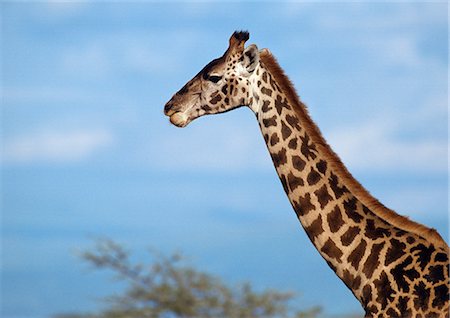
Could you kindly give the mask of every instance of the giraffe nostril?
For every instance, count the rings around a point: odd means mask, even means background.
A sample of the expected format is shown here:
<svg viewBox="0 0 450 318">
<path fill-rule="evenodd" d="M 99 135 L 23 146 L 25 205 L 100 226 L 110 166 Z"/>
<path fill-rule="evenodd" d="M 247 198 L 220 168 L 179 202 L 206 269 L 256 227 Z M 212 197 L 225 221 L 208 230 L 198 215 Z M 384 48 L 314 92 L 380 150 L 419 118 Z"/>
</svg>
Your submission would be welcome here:
<svg viewBox="0 0 450 318">
<path fill-rule="evenodd" d="M 173 105 L 173 103 L 174 102 L 170 101 L 166 103 L 164 107 L 164 113 L 169 116 L 172 114 L 170 113 L 172 109 Z"/>
</svg>

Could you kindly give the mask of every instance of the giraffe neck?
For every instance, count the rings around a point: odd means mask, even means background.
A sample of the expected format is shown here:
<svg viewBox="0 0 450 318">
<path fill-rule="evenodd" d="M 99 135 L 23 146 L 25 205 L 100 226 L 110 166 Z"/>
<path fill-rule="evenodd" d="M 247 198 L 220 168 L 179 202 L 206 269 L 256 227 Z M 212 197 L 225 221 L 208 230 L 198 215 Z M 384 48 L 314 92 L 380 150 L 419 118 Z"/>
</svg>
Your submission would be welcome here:
<svg viewBox="0 0 450 318">
<path fill-rule="evenodd" d="M 400 312 L 400 307 L 389 307 L 394 290 L 409 289 L 406 282 L 396 280 L 391 270 L 403 261 L 415 261 L 421 263 L 420 259 L 407 259 L 407 249 L 420 245 L 434 252 L 436 246 L 447 253 L 447 246 L 437 233 L 411 221 L 407 225 L 419 227 L 414 233 L 393 223 L 394 218 L 397 223 L 406 219 L 385 208 L 365 191 L 348 173 L 337 158 L 330 156 L 330 150 L 325 141 L 292 90 L 287 78 L 282 76 L 281 81 L 288 81 L 280 84 L 280 76 L 264 64 L 263 58 L 252 81 L 254 89 L 250 107 L 256 114 L 263 135 L 282 185 L 299 220 L 310 240 L 331 268 L 353 293 L 367 312 Z M 424 239 L 424 233 L 430 233 L 431 241 Z M 303 108 L 303 113 L 299 116 L 299 106 Z M 294 105 L 296 100 L 300 105 Z M 374 208 L 380 209 L 375 213 Z M 412 298 L 407 301 L 413 302 Z"/>
<path fill-rule="evenodd" d="M 260 128 L 282 185 L 299 220 L 310 240 L 331 268 L 344 282 L 361 302 L 361 293 L 359 289 L 362 284 L 360 275 L 355 275 L 367 247 L 365 240 L 355 238 L 362 235 L 362 231 L 359 221 L 364 217 L 356 212 L 357 208 L 360 203 L 339 180 L 328 161 L 312 141 L 310 135 L 294 110 L 285 93 L 275 81 L 273 74 L 261 67 L 261 78 L 256 81 L 256 85 L 260 82 L 260 92 L 255 93 L 253 97 L 257 105 L 257 115 Z M 358 247 L 352 259 L 356 267 L 353 271 L 349 271 L 344 260 L 349 257 L 347 250 L 354 250 Z"/>
</svg>

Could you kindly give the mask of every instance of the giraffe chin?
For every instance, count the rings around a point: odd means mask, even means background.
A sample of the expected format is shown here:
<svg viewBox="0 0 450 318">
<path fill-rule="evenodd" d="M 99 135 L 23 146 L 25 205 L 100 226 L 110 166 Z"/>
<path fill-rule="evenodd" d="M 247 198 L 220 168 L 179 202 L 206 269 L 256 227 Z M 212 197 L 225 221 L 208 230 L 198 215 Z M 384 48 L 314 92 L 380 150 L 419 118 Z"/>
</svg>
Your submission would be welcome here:
<svg viewBox="0 0 450 318">
<path fill-rule="evenodd" d="M 186 127 L 189 122 L 188 117 L 187 115 L 181 112 L 176 112 L 170 116 L 170 122 L 174 125 L 180 128 Z"/>
</svg>

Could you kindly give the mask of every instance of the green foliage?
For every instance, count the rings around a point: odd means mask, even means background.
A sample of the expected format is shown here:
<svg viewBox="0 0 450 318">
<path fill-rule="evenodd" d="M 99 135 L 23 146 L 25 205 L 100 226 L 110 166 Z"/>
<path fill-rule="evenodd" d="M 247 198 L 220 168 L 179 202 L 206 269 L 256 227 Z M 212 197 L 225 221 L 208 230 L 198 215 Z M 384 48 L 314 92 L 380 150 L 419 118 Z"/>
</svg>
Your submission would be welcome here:
<svg viewBox="0 0 450 318">
<path fill-rule="evenodd" d="M 319 313 L 321 308 L 315 308 L 305 311 L 296 311 L 288 305 L 293 298 L 293 293 L 268 290 L 260 292 L 254 291 L 249 283 L 233 288 L 223 283 L 220 279 L 185 265 L 180 254 L 174 254 L 168 257 L 156 252 L 151 252 L 155 262 L 149 265 L 131 263 L 129 252 L 118 244 L 110 240 L 102 240 L 97 242 L 94 250 L 82 252 L 82 258 L 96 268 L 112 270 L 117 278 L 127 283 L 127 287 L 123 294 L 107 297 L 108 308 L 97 314 L 66 314 L 54 316 L 57 318 L 142 318 L 147 317 L 151 318 L 194 317 L 199 318 L 219 317 L 253 318 L 264 317 L 315 318 Z"/>
</svg>

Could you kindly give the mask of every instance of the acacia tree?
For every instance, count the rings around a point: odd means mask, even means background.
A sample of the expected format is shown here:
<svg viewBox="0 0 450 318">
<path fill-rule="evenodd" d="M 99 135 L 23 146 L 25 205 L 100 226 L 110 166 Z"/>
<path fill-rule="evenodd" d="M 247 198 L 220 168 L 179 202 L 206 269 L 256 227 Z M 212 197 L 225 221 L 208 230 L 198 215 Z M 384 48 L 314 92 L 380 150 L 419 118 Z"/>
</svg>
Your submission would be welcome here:
<svg viewBox="0 0 450 318">
<path fill-rule="evenodd" d="M 315 318 L 321 309 L 317 307 L 302 311 L 293 308 L 289 305 L 294 297 L 293 293 L 274 290 L 254 291 L 249 282 L 233 288 L 227 285 L 218 278 L 202 272 L 186 265 L 180 254 L 176 253 L 168 257 L 155 251 L 151 251 L 154 261 L 148 265 L 131 263 L 129 252 L 120 245 L 110 240 L 99 240 L 92 250 L 85 251 L 80 255 L 83 259 L 98 269 L 110 269 L 118 279 L 126 282 L 127 286 L 123 294 L 112 296 L 107 298 L 108 307 L 100 313 L 92 314 L 64 314 L 55 316 L 55 318 L 156 318 L 173 318 L 177 317 L 214 318 L 228 317 L 243 318 L 275 317 L 304 318 Z"/>
</svg>

